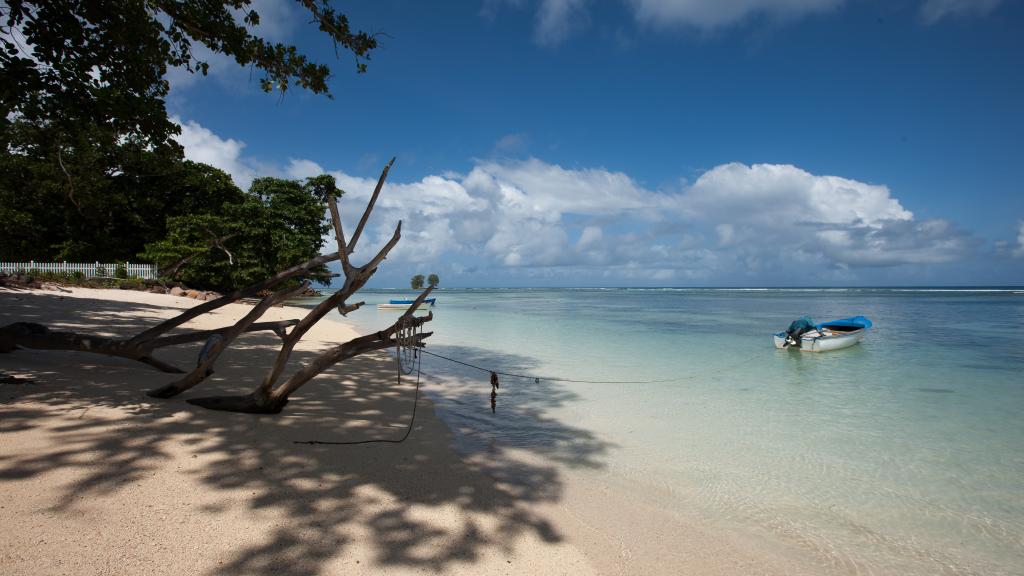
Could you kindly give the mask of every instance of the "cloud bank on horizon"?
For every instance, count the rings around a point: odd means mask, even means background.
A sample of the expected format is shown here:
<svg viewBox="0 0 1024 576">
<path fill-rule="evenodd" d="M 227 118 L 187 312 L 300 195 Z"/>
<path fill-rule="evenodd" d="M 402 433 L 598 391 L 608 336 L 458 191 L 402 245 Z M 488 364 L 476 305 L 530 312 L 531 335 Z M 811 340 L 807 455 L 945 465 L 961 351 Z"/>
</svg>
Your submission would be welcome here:
<svg viewBox="0 0 1024 576">
<path fill-rule="evenodd" d="M 630 285 L 780 283 L 804 281 L 839 283 L 859 281 L 857 272 L 872 269 L 903 269 L 959 262 L 986 250 L 979 239 L 946 219 L 917 219 L 886 186 L 833 175 L 815 175 L 794 165 L 726 163 L 706 170 L 691 182 L 668 189 L 650 189 L 628 174 L 601 168 L 568 168 L 533 157 L 522 159 L 477 159 L 467 173 L 434 173 L 413 181 L 402 181 L 400 161 L 378 203 L 364 249 L 368 254 L 385 243 L 398 220 L 403 221 L 403 239 L 388 260 L 396 265 L 392 283 L 403 283 L 399 271 L 416 264 L 444 271 L 454 285 L 476 285 L 500 278 L 515 278 L 522 284 Z M 184 122 L 180 139 L 189 158 L 223 168 L 244 188 L 257 175 L 303 178 L 324 173 L 332 174 L 346 194 L 341 201 L 343 217 L 351 230 L 376 182 L 375 176 L 350 174 L 301 158 L 279 165 L 260 163 L 243 155 L 245 143 L 221 137 L 195 122 Z M 1024 223 L 1014 246 L 1001 250 L 1007 257 L 1024 256 Z"/>
</svg>

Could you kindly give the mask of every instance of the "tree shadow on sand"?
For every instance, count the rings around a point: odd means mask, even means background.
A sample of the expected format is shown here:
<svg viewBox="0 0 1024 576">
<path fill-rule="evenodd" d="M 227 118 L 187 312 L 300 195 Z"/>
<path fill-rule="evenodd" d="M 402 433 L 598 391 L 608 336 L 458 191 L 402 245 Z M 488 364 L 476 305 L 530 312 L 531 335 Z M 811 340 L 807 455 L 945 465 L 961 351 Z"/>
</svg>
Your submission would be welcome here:
<svg viewBox="0 0 1024 576">
<path fill-rule="evenodd" d="M 208 411 L 185 403 L 185 398 L 250 391 L 272 362 L 279 343 L 273 334 L 247 334 L 221 357 L 216 374 L 189 394 L 167 401 L 152 401 L 132 381 L 142 379 L 153 387 L 172 377 L 125 360 L 76 353 L 23 350 L 0 356 L 0 370 L 29 374 L 37 385 L 0 387 L 0 434 L 15 434 L 41 425 L 52 438 L 41 451 L 0 450 L 0 481 L 30 479 L 56 471 L 73 471 L 75 480 L 65 485 L 50 509 L 55 514 L 71 512 L 95 498 L 117 498 L 155 474 L 184 474 L 204 488 L 203 506 L 210 512 L 240 504 L 255 518 L 248 528 L 260 532 L 227 552 L 228 559 L 215 570 L 219 574 L 322 574 L 328 562 L 346 557 L 357 538 L 374 542 L 371 565 L 438 571 L 496 551 L 511 555 L 513 539 L 528 534 L 546 543 L 559 543 L 563 538 L 535 507 L 559 502 L 564 487 L 555 463 L 597 468 L 609 446 L 586 430 L 570 427 L 543 415 L 542 408 L 573 400 L 573 395 L 554 383 L 545 383 L 519 399 L 510 389 L 499 398 L 498 415 L 491 415 L 487 402 L 489 388 L 477 373 L 474 382 L 436 394 L 442 415 L 459 406 L 459 418 L 446 420 L 459 429 L 459 441 L 439 419 L 423 415 L 405 443 L 335 446 L 294 444 L 306 440 L 344 441 L 402 437 L 412 411 L 415 372 L 398 383 L 394 358 L 389 354 L 366 355 L 330 369 L 293 395 L 284 413 L 273 416 Z M 19 302 L 4 293 L 0 323 L 33 318 L 37 306 L 55 306 L 63 319 L 56 327 L 99 322 L 113 335 L 130 335 L 140 325 L 124 316 L 131 309 L 156 318 L 158 311 L 141 305 L 91 300 L 85 313 L 82 299 L 21 295 Z M 182 367 L 194 363 L 199 344 L 166 351 L 164 357 Z M 491 366 L 514 370 L 531 364 L 528 358 L 504 355 L 488 358 Z M 171 505 L 188 494 L 153 495 L 156 504 Z M 194 464 L 169 473 L 166 467 L 190 453 Z M 294 353 L 290 370 L 314 357 L 313 352 Z M 484 351 L 447 349 L 448 353 L 479 359 Z M 442 523 L 421 513 L 426 507 L 444 510 Z M 432 388 L 457 380 L 451 376 L 431 381 L 428 374 L 423 381 Z M 287 517 L 285 522 L 259 521 L 262 513 Z M 486 439 L 486 451 L 472 450 L 477 437 Z M 463 457 L 448 448 L 455 443 L 468 450 Z M 521 458 L 522 450 L 544 458 Z"/>
</svg>

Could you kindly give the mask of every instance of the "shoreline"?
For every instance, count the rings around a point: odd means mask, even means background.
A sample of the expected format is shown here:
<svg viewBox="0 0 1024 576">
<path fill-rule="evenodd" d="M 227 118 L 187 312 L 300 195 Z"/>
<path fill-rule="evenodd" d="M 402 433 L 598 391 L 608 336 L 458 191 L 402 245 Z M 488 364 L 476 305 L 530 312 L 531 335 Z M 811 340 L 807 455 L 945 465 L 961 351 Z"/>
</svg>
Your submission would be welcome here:
<svg viewBox="0 0 1024 576">
<path fill-rule="evenodd" d="M 293 440 L 341 440 L 400 436 L 407 424 L 413 385 L 396 383 L 393 361 L 386 355 L 366 355 L 337 366 L 296 392 L 282 415 L 262 416 L 211 411 L 187 404 L 185 397 L 249 390 L 273 359 L 276 336 L 256 333 L 243 335 L 218 361 L 217 372 L 195 390 L 169 400 L 148 399 L 143 391 L 173 376 L 127 360 L 83 353 L 22 350 L 0 356 L 0 370 L 35 382 L 0 386 L 0 483 L 5 497 L 0 512 L 0 563 L 5 574 L 203 574 L 420 573 L 424 570 L 449 574 L 510 573 L 598 573 L 546 513 L 558 510 L 559 484 L 536 493 L 507 475 L 507 471 L 550 470 L 542 465 L 525 465 L 510 458 L 464 459 L 454 452 L 452 435 L 423 396 L 413 432 L 405 443 L 352 446 L 298 446 Z M 123 336 L 197 302 L 188 298 L 115 290 L 73 289 L 71 293 L 0 291 L 0 322 L 34 321 L 59 329 Z M 319 322 L 297 349 L 292 365 L 332 342 L 356 335 L 343 321 Z M 244 314 L 249 305 L 233 304 L 185 326 L 194 329 L 214 328 Z M 161 350 L 162 357 L 182 367 L 194 362 L 199 344 Z M 284 306 L 267 311 L 265 321 L 301 316 L 306 310 Z"/>
<path fill-rule="evenodd" d="M 36 383 L 0 386 L 0 484 L 7 499 L 0 511 L 0 529 L 11 536 L 0 543 L 0 564 L 5 574 L 72 573 L 181 574 L 439 573 L 450 574 L 828 574 L 727 526 L 705 523 L 698 512 L 673 506 L 671 490 L 618 476 L 606 460 L 612 443 L 583 429 L 564 428 L 591 445 L 578 455 L 570 448 L 557 454 L 494 443 L 468 451 L 458 446 L 475 435 L 444 415 L 449 394 L 465 392 L 476 401 L 479 382 L 455 376 L 425 378 L 413 432 L 405 443 L 350 446 L 300 446 L 294 441 L 337 441 L 401 437 L 407 425 L 415 386 L 410 379 L 397 384 L 393 360 L 387 353 L 365 355 L 336 366 L 295 393 L 282 414 L 257 416 L 206 410 L 186 403 L 188 397 L 249 392 L 272 362 L 279 340 L 271 333 L 248 333 L 222 355 L 215 374 L 195 389 L 170 400 L 149 399 L 143 392 L 175 377 L 132 361 L 85 353 L 24 350 L 0 355 L 0 371 L 33 379 Z M 55 328 L 124 336 L 200 302 L 184 297 L 129 291 L 74 288 L 71 293 L 0 290 L 0 325 L 17 320 L 36 321 Z M 289 369 L 321 349 L 357 335 L 355 322 L 330 314 L 301 341 Z M 186 330 L 220 327 L 244 315 L 252 306 L 232 304 L 185 325 Z M 184 368 L 194 362 L 202 343 L 160 350 L 162 357 Z M 310 309 L 286 305 L 268 310 L 263 320 L 300 318 Z M 501 420 L 504 397 L 499 397 L 498 431 L 515 423 Z M 544 413 L 524 416 L 555 423 Z"/>
</svg>

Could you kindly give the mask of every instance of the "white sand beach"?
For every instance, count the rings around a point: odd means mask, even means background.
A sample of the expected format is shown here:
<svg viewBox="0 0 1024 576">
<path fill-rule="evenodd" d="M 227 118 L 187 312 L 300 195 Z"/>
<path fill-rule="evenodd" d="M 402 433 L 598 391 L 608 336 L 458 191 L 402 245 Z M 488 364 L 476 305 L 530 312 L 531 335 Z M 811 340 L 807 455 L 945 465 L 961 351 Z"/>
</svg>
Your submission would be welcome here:
<svg viewBox="0 0 1024 576">
<path fill-rule="evenodd" d="M 434 414 L 430 400 L 421 396 L 415 426 L 406 443 L 341 446 L 294 444 L 295 440 L 350 440 L 401 437 L 411 413 L 415 383 L 407 378 L 397 383 L 394 361 L 386 354 L 368 355 L 335 367 L 296 393 L 282 414 L 257 416 L 207 410 L 185 403 L 185 398 L 248 391 L 271 364 L 278 338 L 269 332 L 246 334 L 218 361 L 216 373 L 201 385 L 172 400 L 150 399 L 143 392 L 175 378 L 136 362 L 92 354 L 29 350 L 0 355 L 0 371 L 34 381 L 0 386 L 0 565 L 4 575 L 53 574 L 658 574 L 794 573 L 794 565 L 743 546 L 659 508 L 657 493 L 631 494 L 629 488 L 584 481 L 568 467 L 520 450 L 498 449 L 465 458 L 454 451 L 452 433 Z M 16 320 L 44 323 L 56 329 L 126 336 L 197 303 L 186 298 L 130 291 L 73 289 L 69 292 L 0 291 L 0 326 Z M 344 322 L 324 320 L 301 342 L 292 363 L 309 359 L 317 350 L 356 335 Z M 225 326 L 250 308 L 234 303 L 184 326 L 187 330 Z M 200 344 L 160 350 L 160 357 L 184 368 L 194 363 Z M 284 307 L 270 309 L 264 320 L 302 317 L 303 309 Z"/>
</svg>

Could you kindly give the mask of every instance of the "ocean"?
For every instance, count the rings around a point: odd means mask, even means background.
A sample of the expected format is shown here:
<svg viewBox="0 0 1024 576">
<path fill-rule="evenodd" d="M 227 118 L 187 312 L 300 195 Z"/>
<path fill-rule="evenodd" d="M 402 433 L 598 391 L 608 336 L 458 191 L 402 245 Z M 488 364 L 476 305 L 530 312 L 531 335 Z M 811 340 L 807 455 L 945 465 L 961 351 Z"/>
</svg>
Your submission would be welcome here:
<svg viewBox="0 0 1024 576">
<path fill-rule="evenodd" d="M 456 433 L 458 449 L 471 453 L 503 446 L 531 452 L 603 483 L 666 495 L 662 505 L 717 529 L 743 535 L 778 554 L 799 557 L 822 573 L 927 574 L 1024 574 L 1024 288 L 662 289 L 439 289 L 427 351 L 459 362 L 522 377 L 501 375 L 496 414 L 491 414 L 488 372 L 423 354 L 419 371 L 427 387 L 438 413 Z M 774 349 L 770 336 L 804 314 L 819 321 L 864 314 L 875 324 L 863 342 L 850 349 L 818 354 Z M 367 306 L 349 317 L 365 332 L 393 323 L 399 312 L 377 310 L 375 304 L 412 293 L 407 290 L 363 290 Z"/>
</svg>

